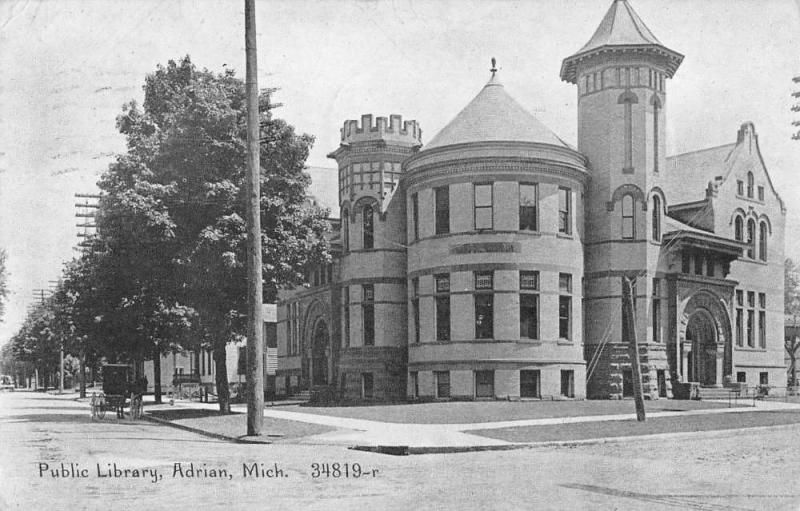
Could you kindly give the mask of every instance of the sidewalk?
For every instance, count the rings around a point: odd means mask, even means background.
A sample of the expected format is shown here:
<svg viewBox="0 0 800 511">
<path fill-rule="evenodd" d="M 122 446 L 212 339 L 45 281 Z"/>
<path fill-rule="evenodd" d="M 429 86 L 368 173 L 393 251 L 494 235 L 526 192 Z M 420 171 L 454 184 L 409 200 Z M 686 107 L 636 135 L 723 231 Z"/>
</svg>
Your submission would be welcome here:
<svg viewBox="0 0 800 511">
<path fill-rule="evenodd" d="M 727 408 L 714 408 L 676 412 L 666 411 L 648 413 L 646 423 L 636 423 L 634 414 L 599 415 L 456 424 L 406 424 L 314 414 L 268 408 L 264 410 L 265 419 L 289 429 L 301 424 L 330 428 L 334 430 L 305 436 L 291 434 L 293 443 L 354 446 L 365 449 L 403 448 L 412 453 L 441 452 L 513 448 L 570 443 L 605 442 L 618 440 L 622 434 L 625 438 L 637 437 L 696 434 L 701 431 L 710 432 L 748 427 L 767 427 L 800 423 L 800 404 L 764 401 L 757 401 L 755 407 Z M 217 404 L 177 401 L 173 407 L 167 404 L 146 406 L 147 413 L 165 410 L 217 410 Z M 232 405 L 232 412 L 246 413 L 246 405 Z M 230 435 L 206 432 L 232 440 L 240 439 Z M 546 442 L 531 440 L 541 436 L 545 431 Z M 193 422 L 187 419 L 178 427 L 185 427 Z M 577 438 L 570 430 L 580 429 Z M 731 415 L 737 414 L 738 420 Z"/>
</svg>

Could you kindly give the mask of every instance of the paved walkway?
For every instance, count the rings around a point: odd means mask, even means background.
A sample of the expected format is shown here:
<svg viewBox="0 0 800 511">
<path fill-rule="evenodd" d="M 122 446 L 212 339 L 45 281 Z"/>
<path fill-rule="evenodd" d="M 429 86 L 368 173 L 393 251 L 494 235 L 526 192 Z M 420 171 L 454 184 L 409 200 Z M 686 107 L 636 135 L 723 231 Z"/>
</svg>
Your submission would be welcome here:
<svg viewBox="0 0 800 511">
<path fill-rule="evenodd" d="M 500 429 L 513 427 L 554 425 L 578 423 L 631 420 L 634 414 L 580 416 L 459 424 L 399 424 L 360 419 L 337 417 L 281 410 L 266 409 L 264 415 L 268 417 L 312 423 L 340 428 L 336 431 L 308 437 L 301 440 L 302 443 L 316 443 L 376 446 L 443 447 L 463 447 L 511 445 L 510 442 L 469 434 L 470 430 Z M 648 418 L 654 418 L 777 410 L 789 410 L 800 409 L 800 404 L 768 401 L 756 401 L 755 407 L 725 408 L 716 408 L 676 412 L 672 411 L 654 412 L 647 413 Z"/>
<path fill-rule="evenodd" d="M 470 434 L 470 430 L 483 430 L 530 426 L 542 426 L 581 423 L 632 420 L 634 414 L 600 415 L 515 420 L 458 424 L 404 424 L 274 409 L 267 407 L 263 412 L 266 417 L 316 424 L 337 428 L 333 431 L 298 439 L 301 444 L 327 444 L 373 446 L 407 446 L 411 448 L 474 448 L 516 445 L 511 442 Z M 649 412 L 647 418 L 680 417 L 714 414 L 730 414 L 777 410 L 800 410 L 800 404 L 769 401 L 755 401 L 755 408 L 751 406 L 734 408 L 714 408 L 684 411 Z M 181 408 L 188 409 L 217 409 L 217 405 L 188 401 L 177 401 L 174 407 L 167 404 L 147 406 L 146 411 Z M 232 411 L 246 413 L 246 405 L 232 405 Z"/>
</svg>

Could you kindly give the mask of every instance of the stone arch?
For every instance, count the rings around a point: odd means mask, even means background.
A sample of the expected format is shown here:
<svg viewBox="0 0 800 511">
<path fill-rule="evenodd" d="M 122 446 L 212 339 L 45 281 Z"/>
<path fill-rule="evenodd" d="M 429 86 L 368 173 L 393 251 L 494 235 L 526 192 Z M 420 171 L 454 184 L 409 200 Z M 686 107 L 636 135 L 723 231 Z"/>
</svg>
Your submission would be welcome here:
<svg viewBox="0 0 800 511">
<path fill-rule="evenodd" d="M 303 344 L 301 350 L 305 355 L 310 356 L 311 343 L 311 339 L 316 321 L 320 318 L 324 318 L 330 325 L 331 313 L 330 305 L 327 301 L 317 298 L 306 308 L 301 322 L 300 337 Z"/>
<path fill-rule="evenodd" d="M 742 208 L 738 207 L 733 210 L 733 211 L 730 216 L 729 221 L 729 225 L 733 225 L 734 222 L 737 216 L 741 216 L 744 220 L 747 216 L 747 214 Z"/>
<path fill-rule="evenodd" d="M 374 212 L 380 213 L 380 204 L 378 200 L 374 197 L 368 196 L 362 196 L 353 203 L 350 209 L 350 221 L 355 223 L 357 214 L 367 205 L 372 205 Z M 384 219 L 384 214 L 378 214 L 379 218 Z"/>
<path fill-rule="evenodd" d="M 633 184 L 628 183 L 620 186 L 613 192 L 611 200 L 606 203 L 607 211 L 611 212 L 614 211 L 616 203 L 620 201 L 624 195 L 631 195 L 634 199 L 642 204 L 642 210 L 647 211 L 647 202 L 645 199 L 645 195 L 639 187 Z"/>
<path fill-rule="evenodd" d="M 681 370 L 684 380 L 690 381 L 697 379 L 701 384 L 712 385 L 721 385 L 724 375 L 728 375 L 731 370 L 730 354 L 732 338 L 732 327 L 726 301 L 708 289 L 701 289 L 682 301 L 679 305 L 677 336 Z"/>
<path fill-rule="evenodd" d="M 654 93 L 651 98 L 649 104 L 659 109 L 663 108 L 663 103 L 658 93 Z"/>
<path fill-rule="evenodd" d="M 765 223 L 767 227 L 767 231 L 769 235 L 772 235 L 772 229 L 771 222 L 768 216 L 767 215 L 762 213 L 762 214 L 757 217 L 757 220 L 758 224 Z"/>
<path fill-rule="evenodd" d="M 330 304 L 322 299 L 316 297 L 306 309 L 301 322 L 300 336 L 302 344 L 301 351 L 301 361 L 302 371 L 310 387 L 316 385 L 315 377 L 319 372 L 319 368 L 315 369 L 315 359 L 318 363 L 320 357 L 320 352 L 314 348 L 318 347 L 315 337 L 320 324 L 324 324 L 327 335 L 327 342 L 323 350 L 325 367 L 325 374 L 326 380 L 330 380 L 333 370 L 333 351 L 334 341 L 333 336 Z"/>
<path fill-rule="evenodd" d="M 657 195 L 661 199 L 662 212 L 661 210 L 662 215 L 666 215 L 666 204 L 667 206 L 666 196 L 663 190 L 660 187 L 656 186 L 650 189 L 648 196 L 650 198 Z"/>
<path fill-rule="evenodd" d="M 638 97 L 635 93 L 630 90 L 626 90 L 625 92 L 621 94 L 618 98 L 618 104 L 630 103 L 633 104 L 638 104 Z"/>
</svg>

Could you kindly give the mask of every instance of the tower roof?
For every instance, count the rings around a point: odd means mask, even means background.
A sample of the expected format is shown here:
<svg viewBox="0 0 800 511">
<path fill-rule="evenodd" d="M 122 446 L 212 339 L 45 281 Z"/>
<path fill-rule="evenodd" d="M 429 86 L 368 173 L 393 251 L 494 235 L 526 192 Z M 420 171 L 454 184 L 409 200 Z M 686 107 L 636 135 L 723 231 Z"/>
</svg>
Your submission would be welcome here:
<svg viewBox="0 0 800 511">
<path fill-rule="evenodd" d="M 671 78 L 683 59 L 682 55 L 667 48 L 659 41 L 629 4 L 626 0 L 614 0 L 612 4 L 592 37 L 577 53 L 563 60 L 561 72 L 561 80 L 576 83 L 576 65 L 581 60 L 605 51 L 631 50 L 657 54 L 666 58 L 667 75 Z"/>
<path fill-rule="evenodd" d="M 492 77 L 475 98 L 424 147 L 423 151 L 439 147 L 468 143 L 494 141 L 530 142 L 553 145 L 573 149 L 538 120 L 506 92 L 493 70 Z"/>
</svg>

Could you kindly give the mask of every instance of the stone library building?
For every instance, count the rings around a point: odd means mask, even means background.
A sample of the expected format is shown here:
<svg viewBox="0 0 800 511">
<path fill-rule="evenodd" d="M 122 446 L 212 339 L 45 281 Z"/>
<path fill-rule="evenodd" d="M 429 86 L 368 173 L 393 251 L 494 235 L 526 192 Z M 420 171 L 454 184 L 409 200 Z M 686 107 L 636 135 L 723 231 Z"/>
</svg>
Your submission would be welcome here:
<svg viewBox="0 0 800 511">
<path fill-rule="evenodd" d="M 344 121 L 340 145 L 328 155 L 337 162 L 339 213 L 331 238 L 332 264 L 311 270 L 307 285 L 281 291 L 277 310 L 278 356 L 276 387 L 278 395 L 309 393 L 320 398 L 353 402 L 467 399 L 615 399 L 633 395 L 633 380 L 628 339 L 636 333 L 646 398 L 686 397 L 731 385 L 785 384 L 783 345 L 783 280 L 785 205 L 775 189 L 761 157 L 756 130 L 751 122 L 731 127 L 729 144 L 676 155 L 666 155 L 667 84 L 678 70 L 684 56 L 662 44 L 625 0 L 615 0 L 586 44 L 561 62 L 560 79 L 574 85 L 578 96 L 577 148 L 563 141 L 506 92 L 494 65 L 486 83 L 456 117 L 425 144 L 418 121 L 403 121 L 400 115 Z M 623 326 L 622 286 L 626 277 L 634 281 L 634 333 Z"/>
</svg>

